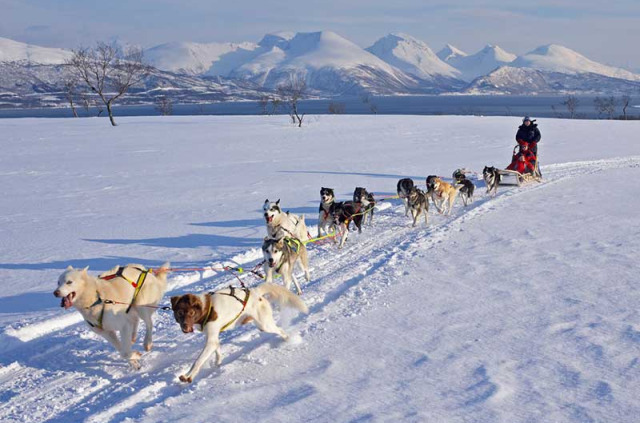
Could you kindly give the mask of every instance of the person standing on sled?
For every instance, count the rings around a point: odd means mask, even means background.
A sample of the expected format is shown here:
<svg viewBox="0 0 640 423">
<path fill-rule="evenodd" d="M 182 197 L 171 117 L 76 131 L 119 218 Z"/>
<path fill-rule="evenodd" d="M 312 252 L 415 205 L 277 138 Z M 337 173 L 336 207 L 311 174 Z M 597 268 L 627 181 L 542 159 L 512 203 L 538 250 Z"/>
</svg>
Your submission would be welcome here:
<svg viewBox="0 0 640 423">
<path fill-rule="evenodd" d="M 541 134 L 536 123 L 528 116 L 524 116 L 522 125 L 519 127 L 515 137 L 520 147 L 520 151 L 527 151 L 533 155 L 536 162 L 537 160 L 537 144 L 541 138 Z"/>
</svg>

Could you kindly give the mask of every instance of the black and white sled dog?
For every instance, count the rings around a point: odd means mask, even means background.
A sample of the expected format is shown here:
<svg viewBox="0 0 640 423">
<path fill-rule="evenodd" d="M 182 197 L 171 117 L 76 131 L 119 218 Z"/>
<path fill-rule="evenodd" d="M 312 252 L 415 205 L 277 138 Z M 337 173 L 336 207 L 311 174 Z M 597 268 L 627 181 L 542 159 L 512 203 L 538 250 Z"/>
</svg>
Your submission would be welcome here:
<svg viewBox="0 0 640 423">
<path fill-rule="evenodd" d="M 459 194 L 463 201 L 464 206 L 470 205 L 473 201 L 473 197 L 475 189 L 475 186 L 473 182 L 465 177 L 463 177 L 456 185 L 462 185 L 459 190 Z"/>
<path fill-rule="evenodd" d="M 300 285 L 294 273 L 295 264 L 298 263 L 301 269 L 304 271 L 307 282 L 310 282 L 310 275 L 307 251 L 305 245 L 300 241 L 294 238 L 286 237 L 276 239 L 265 237 L 262 248 L 264 259 L 263 269 L 265 273 L 265 281 L 269 283 L 273 282 L 274 272 L 278 274 L 282 275 L 286 289 L 289 291 L 292 280 L 295 285 L 298 295 L 303 294 Z"/>
<path fill-rule="evenodd" d="M 401 199 L 405 206 L 405 216 L 408 216 L 409 210 L 408 196 L 414 186 L 413 180 L 409 178 L 403 178 L 398 181 L 397 186 L 397 196 Z"/>
<path fill-rule="evenodd" d="M 466 206 L 472 202 L 473 202 L 473 196 L 475 189 L 475 184 L 471 180 L 466 177 L 467 170 L 465 168 L 461 169 L 457 169 L 453 172 L 452 177 L 455 185 L 462 185 L 459 190 L 460 197 L 462 198 L 464 206 Z"/>
<path fill-rule="evenodd" d="M 412 216 L 413 220 L 413 227 L 415 227 L 420 214 L 424 214 L 425 222 L 428 226 L 428 202 L 427 195 L 421 190 L 414 186 L 411 190 L 409 194 L 407 199 Z"/>
<path fill-rule="evenodd" d="M 361 228 L 363 216 L 360 212 L 361 208 L 358 203 L 351 201 L 347 201 L 343 202 L 334 202 L 330 211 L 334 222 L 343 233 L 343 235 L 338 248 L 342 248 L 347 239 L 349 231 L 349 227 L 351 220 L 355 224 L 359 232 L 361 232 Z"/>
<path fill-rule="evenodd" d="M 498 186 L 501 180 L 501 176 L 497 168 L 485 166 L 483 172 L 483 178 L 485 182 L 487 189 L 486 193 L 489 194 L 494 193 L 491 195 L 495 196 L 497 192 Z"/>
<path fill-rule="evenodd" d="M 354 191 L 353 197 L 353 201 L 361 204 L 361 209 L 363 213 L 363 224 L 367 224 L 367 215 L 369 224 L 371 224 L 374 212 L 374 208 L 376 203 L 375 199 L 372 193 L 369 193 L 365 188 L 361 187 L 356 187 Z"/>
<path fill-rule="evenodd" d="M 334 190 L 331 188 L 322 187 L 320 191 L 321 202 L 319 207 L 318 228 L 317 236 L 319 237 L 322 236 L 321 231 L 323 229 L 326 235 L 329 229 L 334 226 L 333 218 L 330 210 L 332 205 L 335 201 L 335 197 Z"/>
<path fill-rule="evenodd" d="M 280 232 L 284 232 L 286 236 L 291 236 L 303 241 L 309 239 L 309 236 L 304 217 L 304 215 L 299 216 L 288 212 L 283 212 L 279 205 L 280 199 L 275 202 L 270 202 L 267 198 L 263 206 L 264 216 L 266 223 L 268 236 L 272 238 L 278 237 Z"/>
</svg>

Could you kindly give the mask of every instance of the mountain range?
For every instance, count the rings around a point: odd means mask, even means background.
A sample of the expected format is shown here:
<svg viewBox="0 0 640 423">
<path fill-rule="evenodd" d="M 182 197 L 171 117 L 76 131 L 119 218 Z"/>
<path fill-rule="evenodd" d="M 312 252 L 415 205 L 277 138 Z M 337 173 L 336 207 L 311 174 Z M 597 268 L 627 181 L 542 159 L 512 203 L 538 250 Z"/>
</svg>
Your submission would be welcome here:
<svg viewBox="0 0 640 423">
<path fill-rule="evenodd" d="M 218 101 L 237 99 L 255 99 L 274 92 L 278 86 L 294 77 L 306 80 L 309 95 L 328 97 L 358 95 L 365 93 L 380 95 L 441 94 L 592 94 L 640 94 L 640 74 L 598 63 L 566 47 L 553 44 L 539 47 L 521 56 L 508 52 L 496 45 L 487 45 L 477 53 L 469 54 L 449 44 L 436 53 L 423 41 L 402 33 L 392 33 L 381 38 L 367 48 L 363 48 L 331 31 L 307 33 L 280 32 L 266 35 L 257 43 L 203 43 L 177 42 L 164 44 L 144 50 L 145 59 L 157 69 L 133 91 L 137 94 L 126 101 L 142 103 L 151 101 L 159 92 L 181 102 Z M 64 63 L 72 54 L 69 50 L 34 46 L 0 37 L 0 107 L 14 107 L 18 105 L 47 105 L 64 102 L 63 81 L 67 74 Z"/>
</svg>

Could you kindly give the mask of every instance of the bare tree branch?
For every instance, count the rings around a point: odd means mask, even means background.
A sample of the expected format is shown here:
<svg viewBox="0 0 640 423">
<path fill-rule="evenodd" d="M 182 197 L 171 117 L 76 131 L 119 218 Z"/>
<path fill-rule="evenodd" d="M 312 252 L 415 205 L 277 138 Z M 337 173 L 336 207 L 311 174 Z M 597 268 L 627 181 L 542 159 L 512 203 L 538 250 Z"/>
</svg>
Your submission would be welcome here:
<svg viewBox="0 0 640 423">
<path fill-rule="evenodd" d="M 90 90 L 98 96 L 107 108 L 111 124 L 116 126 L 112 111 L 112 104 L 127 93 L 130 88 L 139 83 L 148 76 L 151 68 L 144 63 L 142 48 L 129 48 L 124 51 L 114 43 L 109 44 L 100 42 L 93 48 L 82 48 L 73 51 L 73 55 L 66 63 L 71 69 L 76 78 L 84 82 Z"/>
</svg>

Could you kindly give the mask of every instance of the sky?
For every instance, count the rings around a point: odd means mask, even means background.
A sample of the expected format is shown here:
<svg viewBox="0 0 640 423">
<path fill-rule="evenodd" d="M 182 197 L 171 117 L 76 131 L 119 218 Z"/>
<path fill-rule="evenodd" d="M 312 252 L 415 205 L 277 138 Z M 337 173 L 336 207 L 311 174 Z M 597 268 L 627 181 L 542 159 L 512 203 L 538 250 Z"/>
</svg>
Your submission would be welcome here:
<svg viewBox="0 0 640 423">
<path fill-rule="evenodd" d="M 215 0 L 121 0 L 100 1 L 88 0 L 0 0 L 0 37 L 50 47 L 74 48 L 90 45 L 96 41 L 114 40 L 149 47 L 171 41 L 220 42 L 259 41 L 265 33 L 284 31 L 303 32 L 332 30 L 363 47 L 367 47 L 389 32 L 404 32 L 424 41 L 437 51 L 448 42 L 469 53 L 474 53 L 487 44 L 498 45 L 514 54 L 523 54 L 541 45 L 553 43 L 567 46 L 596 61 L 640 71 L 640 10 L 640 0 L 552 0 L 530 1 L 492 0 L 458 0 L 440 1 L 418 0 L 299 0 L 244 0 L 235 2 Z"/>
</svg>

